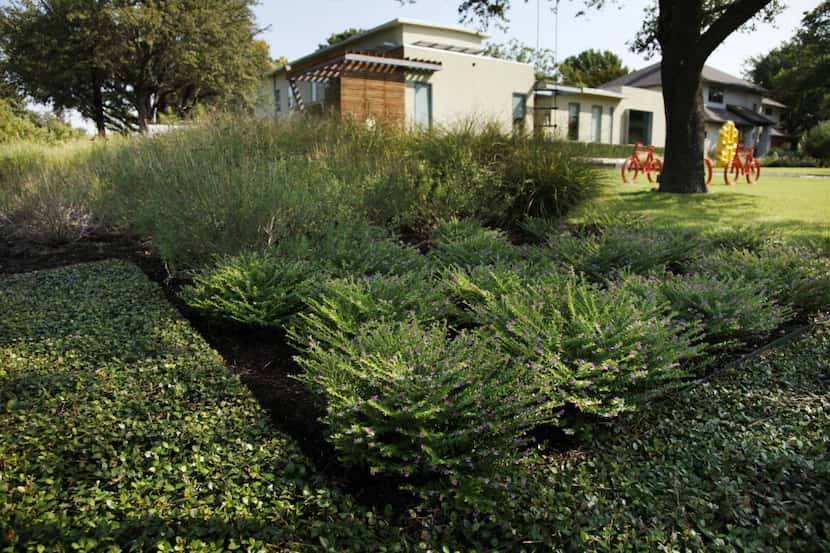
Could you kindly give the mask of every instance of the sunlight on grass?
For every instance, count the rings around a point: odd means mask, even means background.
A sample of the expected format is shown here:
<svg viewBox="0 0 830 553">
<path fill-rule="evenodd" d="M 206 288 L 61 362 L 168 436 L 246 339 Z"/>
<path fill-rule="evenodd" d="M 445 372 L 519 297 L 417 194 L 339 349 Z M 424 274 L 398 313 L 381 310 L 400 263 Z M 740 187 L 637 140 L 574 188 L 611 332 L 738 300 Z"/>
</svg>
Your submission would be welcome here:
<svg viewBox="0 0 830 553">
<path fill-rule="evenodd" d="M 583 221 L 598 211 L 644 215 L 659 226 L 682 228 L 704 228 L 723 225 L 770 225 L 778 229 L 786 236 L 794 239 L 830 241 L 830 178 L 810 177 L 771 176 L 766 168 L 759 182 L 752 185 L 741 183 L 726 187 L 717 169 L 708 194 L 687 195 L 671 194 L 658 194 L 651 191 L 654 187 L 641 177 L 636 185 L 623 185 L 618 171 L 609 169 L 605 173 L 612 185 L 602 199 L 578 211 L 571 219 L 576 222 Z M 827 169 L 780 168 L 780 172 L 796 173 L 806 175 Z"/>
</svg>

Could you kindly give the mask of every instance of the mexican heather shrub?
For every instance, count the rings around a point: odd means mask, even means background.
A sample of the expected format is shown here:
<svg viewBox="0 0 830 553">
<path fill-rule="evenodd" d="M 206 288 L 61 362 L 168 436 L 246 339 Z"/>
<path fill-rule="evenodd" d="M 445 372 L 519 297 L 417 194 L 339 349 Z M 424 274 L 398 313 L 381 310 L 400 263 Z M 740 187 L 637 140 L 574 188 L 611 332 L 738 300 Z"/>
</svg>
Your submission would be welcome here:
<svg viewBox="0 0 830 553">
<path fill-rule="evenodd" d="M 350 276 L 343 278 L 332 278 L 321 283 L 316 297 L 307 298 L 308 310 L 296 317 L 288 334 L 294 343 L 301 346 L 313 337 L 318 339 L 340 333 L 353 336 L 358 335 L 361 325 L 374 320 L 405 321 L 415 317 L 422 322 L 431 322 L 447 318 L 449 312 L 453 307 L 447 300 L 443 288 L 427 268 L 396 275 Z"/>
<path fill-rule="evenodd" d="M 797 248 L 780 246 L 760 249 L 755 252 L 746 250 L 716 251 L 697 260 L 691 269 L 695 272 L 719 278 L 729 277 L 742 279 L 762 285 L 769 296 L 779 304 L 791 307 L 801 312 L 812 312 L 827 308 L 830 304 L 830 261 L 816 256 L 809 251 Z"/>
<path fill-rule="evenodd" d="M 666 314 L 666 302 L 656 294 L 640 296 L 622 288 L 600 288 L 575 275 L 549 273 L 516 292 L 495 297 L 476 310 L 480 322 L 493 332 L 501 346 L 519 362 L 532 367 L 537 379 L 556 405 L 572 404 L 583 411 L 602 416 L 613 416 L 626 407 L 626 399 L 636 399 L 637 393 L 665 381 L 683 376 L 689 371 L 681 363 L 697 355 L 698 349 L 692 345 L 697 329 Z"/>
<path fill-rule="evenodd" d="M 763 285 L 737 277 L 715 277 L 703 274 L 681 276 L 669 275 L 657 284 L 660 292 L 677 314 L 687 320 L 700 321 L 704 340 L 712 351 L 719 351 L 740 346 L 753 339 L 767 335 L 793 315 L 791 310 L 778 304 L 768 296 Z"/>
<path fill-rule="evenodd" d="M 607 228 L 599 239 L 588 239 L 584 241 L 586 247 L 583 252 L 578 252 L 573 264 L 580 270 L 597 278 L 601 278 L 615 275 L 624 270 L 645 274 L 651 271 L 682 271 L 691 261 L 702 253 L 702 241 L 697 233 L 687 231 L 661 230 L 617 226 Z"/>
<path fill-rule="evenodd" d="M 302 309 L 307 296 L 312 294 L 315 286 L 312 277 L 319 277 L 320 268 L 306 261 L 282 258 L 268 252 L 250 252 L 232 257 L 222 257 L 210 268 L 194 274 L 193 282 L 182 290 L 182 298 L 190 306 L 204 313 L 212 318 L 263 327 L 279 327 L 292 315 Z"/>
<path fill-rule="evenodd" d="M 373 474 L 391 474 L 411 482 L 408 487 L 427 499 L 459 502 L 470 510 L 493 502 L 511 484 L 507 469 L 515 463 L 527 442 L 527 431 L 545 420 L 550 413 L 544 399 L 534 386 L 526 365 L 512 361 L 500 352 L 497 344 L 473 331 L 463 331 L 451 339 L 445 322 L 423 325 L 415 321 L 373 321 L 363 326 L 357 336 L 334 332 L 324 341 L 310 340 L 302 354 L 295 358 L 305 371 L 298 378 L 328 399 L 325 421 L 329 438 L 343 461 L 368 467 Z"/>
<path fill-rule="evenodd" d="M 478 221 L 472 219 L 445 221 L 437 227 L 432 236 L 434 247 L 429 253 L 429 257 L 442 265 L 473 266 L 515 260 L 521 257 L 522 249 L 512 245 L 503 231 L 483 227 Z"/>
</svg>

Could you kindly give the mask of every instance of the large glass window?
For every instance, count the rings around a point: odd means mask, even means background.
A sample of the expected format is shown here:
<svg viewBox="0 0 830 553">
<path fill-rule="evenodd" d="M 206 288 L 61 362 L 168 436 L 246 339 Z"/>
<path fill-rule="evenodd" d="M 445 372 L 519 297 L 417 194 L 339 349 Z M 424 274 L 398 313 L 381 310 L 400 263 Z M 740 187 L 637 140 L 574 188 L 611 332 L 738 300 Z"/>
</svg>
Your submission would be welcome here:
<svg viewBox="0 0 830 553">
<path fill-rule="evenodd" d="M 592 142 L 598 143 L 601 142 L 602 126 L 602 114 L 603 110 L 601 106 L 594 105 L 596 106 L 592 106 L 592 129 L 591 138 Z"/>
<path fill-rule="evenodd" d="M 640 142 L 644 144 L 651 144 L 652 112 L 633 110 L 629 110 L 628 123 L 628 142 L 631 144 L 636 142 Z"/>
<path fill-rule="evenodd" d="M 316 81 L 312 81 L 311 84 L 311 101 L 313 102 L 317 102 L 318 100 L 318 84 Z"/>
<path fill-rule="evenodd" d="M 724 92 L 722 88 L 710 87 L 708 93 L 708 100 L 710 103 L 723 104 L 724 102 Z"/>
<path fill-rule="evenodd" d="M 580 103 L 568 103 L 568 140 L 579 140 L 579 123 Z"/>
<path fill-rule="evenodd" d="M 609 143 L 614 144 L 614 135 L 613 137 L 614 129 L 614 117 L 615 107 L 610 105 L 609 110 L 609 119 L 610 123 L 609 134 Z"/>
</svg>

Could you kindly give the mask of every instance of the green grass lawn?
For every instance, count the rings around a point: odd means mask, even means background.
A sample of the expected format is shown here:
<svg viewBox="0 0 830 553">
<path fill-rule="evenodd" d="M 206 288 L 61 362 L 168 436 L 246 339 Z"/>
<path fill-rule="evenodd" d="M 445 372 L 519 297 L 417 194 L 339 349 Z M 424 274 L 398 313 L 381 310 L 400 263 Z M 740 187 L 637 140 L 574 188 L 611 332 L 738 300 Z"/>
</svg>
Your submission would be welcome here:
<svg viewBox="0 0 830 553">
<path fill-rule="evenodd" d="M 797 173 L 807 175 L 817 172 L 830 175 L 830 169 L 807 169 L 781 168 L 777 169 L 764 169 L 760 181 L 752 185 L 741 182 L 732 186 L 724 185 L 721 175 L 716 171 L 709 194 L 687 195 L 652 193 L 652 186 L 641 176 L 637 183 L 632 185 L 622 184 L 618 170 L 605 171 L 611 186 L 606 196 L 600 201 L 584 208 L 574 215 L 574 220 L 584 220 L 587 214 L 600 210 L 615 213 L 642 214 L 659 226 L 705 229 L 723 226 L 747 226 L 760 225 L 774 227 L 786 236 L 800 240 L 830 241 L 830 178 L 777 176 L 776 173 Z"/>
</svg>

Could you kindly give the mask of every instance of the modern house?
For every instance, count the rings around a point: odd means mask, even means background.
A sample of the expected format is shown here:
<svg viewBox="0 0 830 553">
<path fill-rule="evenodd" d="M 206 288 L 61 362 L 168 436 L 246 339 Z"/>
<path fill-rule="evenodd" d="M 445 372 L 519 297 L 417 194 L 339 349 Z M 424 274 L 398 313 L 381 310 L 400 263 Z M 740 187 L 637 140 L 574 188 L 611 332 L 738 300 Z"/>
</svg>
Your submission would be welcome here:
<svg viewBox="0 0 830 553">
<path fill-rule="evenodd" d="M 504 130 L 521 129 L 577 141 L 616 144 L 665 144 L 666 127 L 659 62 L 594 89 L 537 81 L 533 66 L 486 56 L 483 42 L 488 35 L 456 26 L 438 25 L 407 19 L 396 19 L 267 72 L 256 113 L 261 116 L 285 117 L 295 112 L 334 113 L 363 120 L 381 119 L 409 127 L 449 126 L 466 121 L 497 122 Z M 755 147 L 760 156 L 771 146 L 792 139 L 776 128 L 784 105 L 764 97 L 765 89 L 706 65 L 702 73 L 706 123 L 706 151 L 715 147 L 722 124 L 731 119 L 742 133 L 742 141 Z"/>
<path fill-rule="evenodd" d="M 532 131 L 535 73 L 531 65 L 484 56 L 482 42 L 488 36 L 462 27 L 429 24 L 407 19 L 396 19 L 277 68 L 267 73 L 257 113 L 262 116 L 284 116 L 293 111 L 330 112 L 361 119 L 382 119 L 411 126 L 449 125 L 472 119 L 496 122 L 508 130 L 517 126 Z"/>
</svg>

